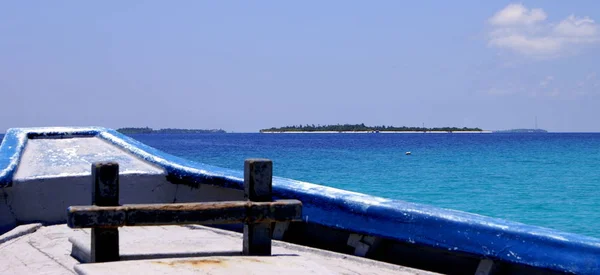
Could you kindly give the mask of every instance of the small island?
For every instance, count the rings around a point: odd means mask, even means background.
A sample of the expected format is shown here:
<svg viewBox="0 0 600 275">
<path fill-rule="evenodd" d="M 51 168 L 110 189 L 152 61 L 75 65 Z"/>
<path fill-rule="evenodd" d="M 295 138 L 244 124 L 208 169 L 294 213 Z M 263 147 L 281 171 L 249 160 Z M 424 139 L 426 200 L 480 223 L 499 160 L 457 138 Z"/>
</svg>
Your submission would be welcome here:
<svg viewBox="0 0 600 275">
<path fill-rule="evenodd" d="M 495 133 L 548 133 L 548 131 L 547 130 L 539 129 L 511 129 L 507 130 L 499 130 L 493 132 Z"/>
<path fill-rule="evenodd" d="M 157 130 L 147 127 L 127 127 L 125 128 L 120 128 L 116 130 L 119 132 L 126 135 L 135 134 L 195 134 L 218 133 L 226 133 L 226 131 L 219 129 L 212 129 L 208 130 L 200 129 L 179 129 L 175 128 L 155 129 Z"/>
<path fill-rule="evenodd" d="M 306 125 L 275 127 L 265 129 L 261 129 L 259 133 L 283 133 L 290 132 L 294 133 L 309 132 L 363 132 L 374 133 L 397 132 L 444 132 L 448 133 L 457 132 L 486 132 L 479 128 L 471 128 L 465 127 L 461 128 L 457 127 L 435 127 L 431 128 L 421 127 L 408 127 L 404 126 L 400 127 L 390 126 L 367 126 L 364 124 L 359 124 L 315 125 L 310 125 Z"/>
</svg>

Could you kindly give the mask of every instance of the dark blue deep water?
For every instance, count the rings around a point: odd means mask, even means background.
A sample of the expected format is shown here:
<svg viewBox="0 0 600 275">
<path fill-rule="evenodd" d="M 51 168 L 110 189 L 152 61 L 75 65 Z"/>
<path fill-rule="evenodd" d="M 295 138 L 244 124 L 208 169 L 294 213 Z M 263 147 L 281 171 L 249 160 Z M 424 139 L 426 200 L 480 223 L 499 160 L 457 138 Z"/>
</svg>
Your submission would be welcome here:
<svg viewBox="0 0 600 275">
<path fill-rule="evenodd" d="M 273 159 L 275 175 L 383 197 L 427 204 L 470 212 L 592 236 L 600 237 L 600 146 L 600 134 L 587 134 L 551 133 L 547 134 L 207 134 L 185 135 L 133 135 L 135 139 L 171 154 L 192 160 L 218 166 L 242 170 L 244 159 L 256 157 Z M 411 151 L 412 155 L 406 156 L 405 151 Z"/>
</svg>

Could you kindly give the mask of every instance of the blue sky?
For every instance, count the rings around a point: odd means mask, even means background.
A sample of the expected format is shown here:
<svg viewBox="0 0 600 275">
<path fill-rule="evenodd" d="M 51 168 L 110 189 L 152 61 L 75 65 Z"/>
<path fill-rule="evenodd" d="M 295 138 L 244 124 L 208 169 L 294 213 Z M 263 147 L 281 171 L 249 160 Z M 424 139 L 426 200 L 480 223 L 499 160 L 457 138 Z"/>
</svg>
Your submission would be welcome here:
<svg viewBox="0 0 600 275">
<path fill-rule="evenodd" d="M 87 1 L 39 1 L 33 4 L 22 1 L 5 1 L 0 6 L 0 101 L 3 115 L 0 119 L 0 132 L 12 127 L 47 126 L 103 126 L 113 128 L 133 126 L 196 128 L 222 128 L 229 131 L 250 132 L 274 126 L 310 124 L 363 123 L 368 125 L 480 127 L 490 129 L 533 127 L 536 115 L 539 127 L 554 131 L 600 131 L 600 1 L 302 1 L 257 1 L 251 4 L 228 1 L 104 1 L 92 3 Z"/>
</svg>

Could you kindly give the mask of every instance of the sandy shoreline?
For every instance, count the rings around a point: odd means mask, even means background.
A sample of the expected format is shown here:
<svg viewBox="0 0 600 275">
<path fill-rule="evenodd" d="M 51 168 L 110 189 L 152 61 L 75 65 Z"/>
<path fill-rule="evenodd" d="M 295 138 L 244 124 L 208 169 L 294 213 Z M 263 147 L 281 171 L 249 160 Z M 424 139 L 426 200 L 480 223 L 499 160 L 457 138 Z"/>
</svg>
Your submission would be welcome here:
<svg viewBox="0 0 600 275">
<path fill-rule="evenodd" d="M 481 134 L 488 134 L 493 132 L 489 130 L 484 130 L 482 131 L 455 131 L 451 132 L 445 131 L 388 131 L 381 131 L 377 132 L 371 131 L 314 131 L 307 132 L 309 131 L 266 131 L 260 133 L 271 134 L 334 134 L 338 133 L 347 134 Z"/>
</svg>

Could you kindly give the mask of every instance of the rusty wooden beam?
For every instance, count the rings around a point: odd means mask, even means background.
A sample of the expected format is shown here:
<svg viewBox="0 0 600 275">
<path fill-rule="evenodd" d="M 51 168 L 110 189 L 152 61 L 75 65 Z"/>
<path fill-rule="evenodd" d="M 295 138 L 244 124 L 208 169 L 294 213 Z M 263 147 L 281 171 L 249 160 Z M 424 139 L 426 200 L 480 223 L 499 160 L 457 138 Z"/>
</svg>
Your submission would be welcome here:
<svg viewBox="0 0 600 275">
<path fill-rule="evenodd" d="M 98 207 L 117 206 L 119 198 L 119 165 L 115 162 L 100 162 L 93 163 L 91 168 L 93 184 L 92 187 L 92 204 Z M 91 262 L 106 262 L 119 260 L 119 237 L 118 228 L 92 228 L 91 237 Z"/>
<path fill-rule="evenodd" d="M 67 221 L 69 227 L 74 228 L 109 227 L 192 224 L 261 223 L 266 223 L 297 220 L 301 220 L 302 203 L 297 200 L 280 200 L 272 202 L 256 202 L 236 201 L 168 204 L 137 204 L 105 207 L 93 206 L 72 206 L 68 208 Z"/>
</svg>

